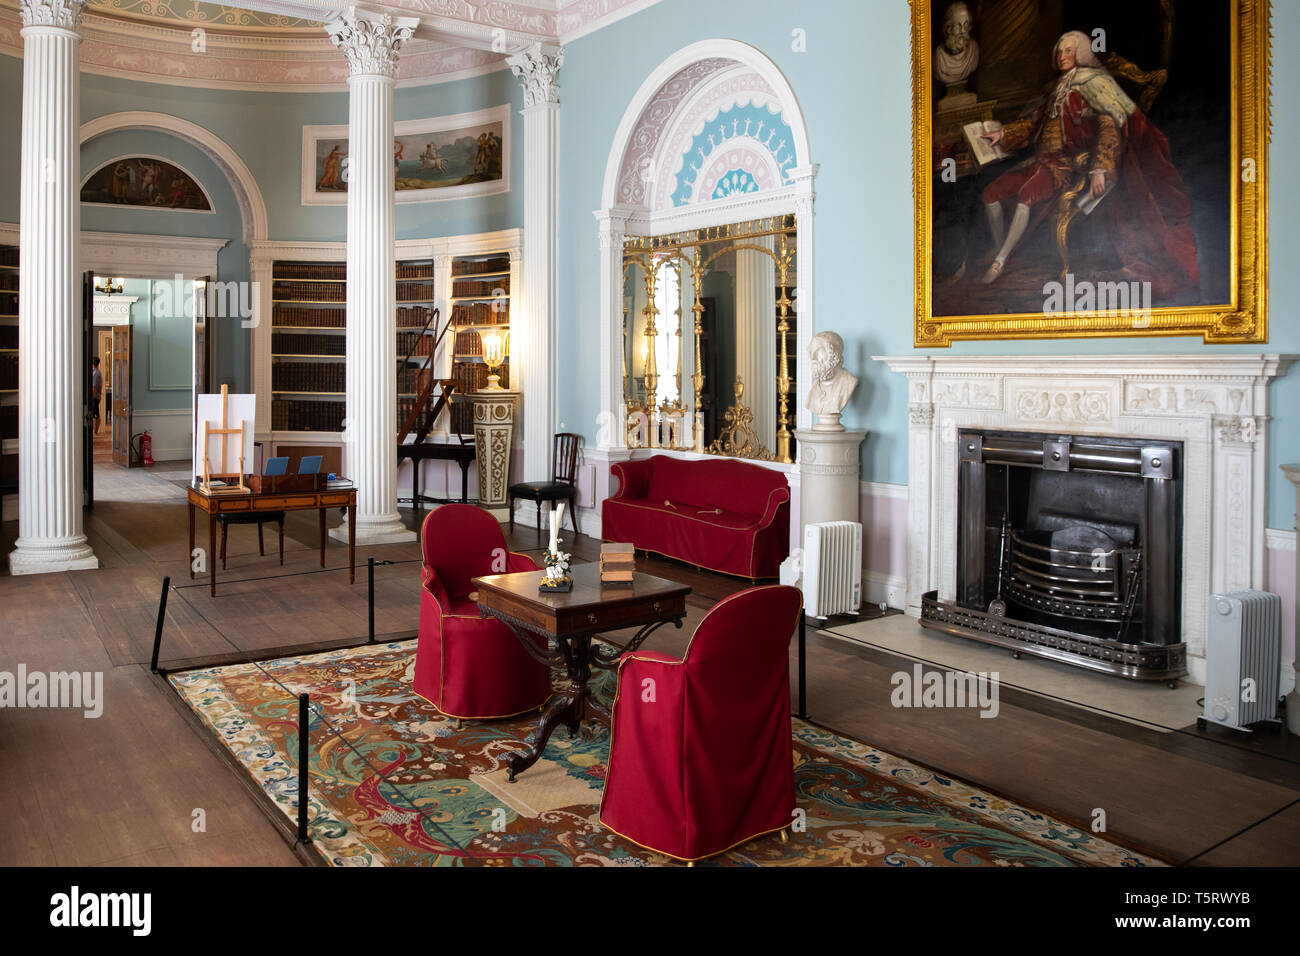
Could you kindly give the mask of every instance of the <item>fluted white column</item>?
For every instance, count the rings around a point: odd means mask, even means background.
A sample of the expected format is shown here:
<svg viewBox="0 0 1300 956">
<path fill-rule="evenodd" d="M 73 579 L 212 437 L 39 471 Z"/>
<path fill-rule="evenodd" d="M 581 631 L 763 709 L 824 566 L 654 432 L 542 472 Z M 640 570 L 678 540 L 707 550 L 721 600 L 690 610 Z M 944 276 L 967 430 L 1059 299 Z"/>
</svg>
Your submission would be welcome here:
<svg viewBox="0 0 1300 956">
<path fill-rule="evenodd" d="M 24 42 L 20 204 L 19 535 L 10 559 L 11 574 L 25 574 L 99 567 L 83 530 L 83 473 L 84 381 L 87 377 L 81 331 L 81 286 L 77 264 L 79 233 L 79 32 L 83 5 L 81 0 L 20 0 Z"/>
<path fill-rule="evenodd" d="M 512 324 L 511 385 L 523 392 L 524 478 L 534 481 L 549 476 L 556 401 L 555 343 L 556 339 L 557 188 L 558 155 L 558 73 L 565 57 L 561 47 L 538 43 L 507 59 L 515 76 L 519 78 L 524 91 L 524 138 L 525 146 L 523 280 L 520 321 Z"/>
<path fill-rule="evenodd" d="M 771 255 L 752 249 L 738 249 L 736 253 L 736 358 L 737 374 L 745 385 L 743 400 L 753 413 L 753 429 L 767 448 L 776 450 L 776 360 L 777 318 L 775 304 L 775 262 Z M 773 236 L 746 239 L 743 244 L 774 249 Z"/>
<path fill-rule="evenodd" d="M 354 9 L 326 26 L 332 41 L 345 52 L 350 66 L 347 228 L 346 383 L 346 417 L 344 437 L 348 471 L 357 488 L 356 543 L 377 544 L 413 540 L 417 534 L 404 526 L 397 508 L 396 332 L 394 146 L 393 94 L 398 51 L 419 21 L 368 15 Z M 330 533 L 339 540 L 348 540 L 347 522 Z"/>
</svg>

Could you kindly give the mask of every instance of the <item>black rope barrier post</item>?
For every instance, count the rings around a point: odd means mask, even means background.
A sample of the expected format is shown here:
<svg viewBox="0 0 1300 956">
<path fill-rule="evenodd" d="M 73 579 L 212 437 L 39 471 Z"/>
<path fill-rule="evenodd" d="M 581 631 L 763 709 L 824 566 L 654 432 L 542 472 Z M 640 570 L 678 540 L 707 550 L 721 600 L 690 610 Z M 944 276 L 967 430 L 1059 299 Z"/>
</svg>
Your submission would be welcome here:
<svg viewBox="0 0 1300 956">
<path fill-rule="evenodd" d="M 369 622 L 368 643 L 372 645 L 375 641 L 375 585 L 374 581 L 375 565 L 375 557 L 368 557 L 368 618 Z"/>
<path fill-rule="evenodd" d="M 310 843 L 308 828 L 309 778 L 309 694 L 303 693 L 298 696 L 299 708 L 299 764 L 297 836 L 300 843 Z"/>
<path fill-rule="evenodd" d="M 796 716 L 802 719 L 807 719 L 806 704 L 806 617 L 801 611 L 799 619 L 798 636 L 798 711 Z"/>
<path fill-rule="evenodd" d="M 155 676 L 158 672 L 158 664 L 170 584 L 170 577 L 166 575 L 163 579 L 156 622 L 155 636 L 151 660 L 151 671 Z"/>
</svg>

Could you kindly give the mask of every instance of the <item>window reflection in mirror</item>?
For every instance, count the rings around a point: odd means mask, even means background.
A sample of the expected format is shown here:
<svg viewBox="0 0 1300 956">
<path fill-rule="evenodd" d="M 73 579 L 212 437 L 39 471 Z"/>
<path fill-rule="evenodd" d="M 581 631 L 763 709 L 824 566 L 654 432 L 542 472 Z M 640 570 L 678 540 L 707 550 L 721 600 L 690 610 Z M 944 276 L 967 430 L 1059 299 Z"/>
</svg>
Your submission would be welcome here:
<svg viewBox="0 0 1300 956">
<path fill-rule="evenodd" d="M 623 381 L 629 445 L 678 448 L 778 461 L 793 461 L 797 386 L 797 321 L 794 216 L 786 216 L 668 235 L 629 238 L 624 247 L 623 332 Z"/>
</svg>

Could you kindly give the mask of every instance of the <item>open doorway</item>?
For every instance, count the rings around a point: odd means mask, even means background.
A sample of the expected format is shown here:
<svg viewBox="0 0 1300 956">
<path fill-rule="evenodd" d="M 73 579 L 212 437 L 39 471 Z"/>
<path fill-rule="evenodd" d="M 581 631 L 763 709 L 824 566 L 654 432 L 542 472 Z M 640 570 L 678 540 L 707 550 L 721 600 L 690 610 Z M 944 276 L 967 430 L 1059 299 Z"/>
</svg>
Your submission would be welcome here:
<svg viewBox="0 0 1300 956">
<path fill-rule="evenodd" d="M 99 500 L 149 500 L 180 495 L 191 473 L 194 402 L 195 389 L 206 387 L 209 345 L 204 318 L 205 280 L 112 277 L 94 277 L 94 305 L 91 368 L 92 383 L 100 383 L 99 420 L 92 424 L 95 498 Z"/>
</svg>

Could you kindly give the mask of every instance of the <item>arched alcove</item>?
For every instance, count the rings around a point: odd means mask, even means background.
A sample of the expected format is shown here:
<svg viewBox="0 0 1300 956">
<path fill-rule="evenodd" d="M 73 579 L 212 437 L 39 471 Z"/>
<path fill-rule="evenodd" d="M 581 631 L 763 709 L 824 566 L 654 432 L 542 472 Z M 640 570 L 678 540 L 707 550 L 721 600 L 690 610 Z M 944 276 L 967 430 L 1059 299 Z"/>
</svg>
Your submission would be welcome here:
<svg viewBox="0 0 1300 956">
<path fill-rule="evenodd" d="M 622 334 L 623 244 L 628 236 L 656 235 L 790 214 L 796 215 L 799 321 L 796 347 L 802 356 L 816 329 L 813 290 L 813 183 L 817 168 L 812 162 L 806 125 L 795 92 L 780 69 L 758 49 L 735 40 L 713 39 L 691 44 L 668 57 L 643 82 L 625 110 L 609 152 L 602 193 L 602 209 L 596 211 L 601 241 L 601 390 L 603 419 L 611 424 L 620 420 L 623 400 L 621 349 Z M 603 446 L 622 448 L 625 434 L 620 426 L 601 428 Z M 796 402 L 796 427 L 810 427 L 810 415 Z"/>
</svg>

